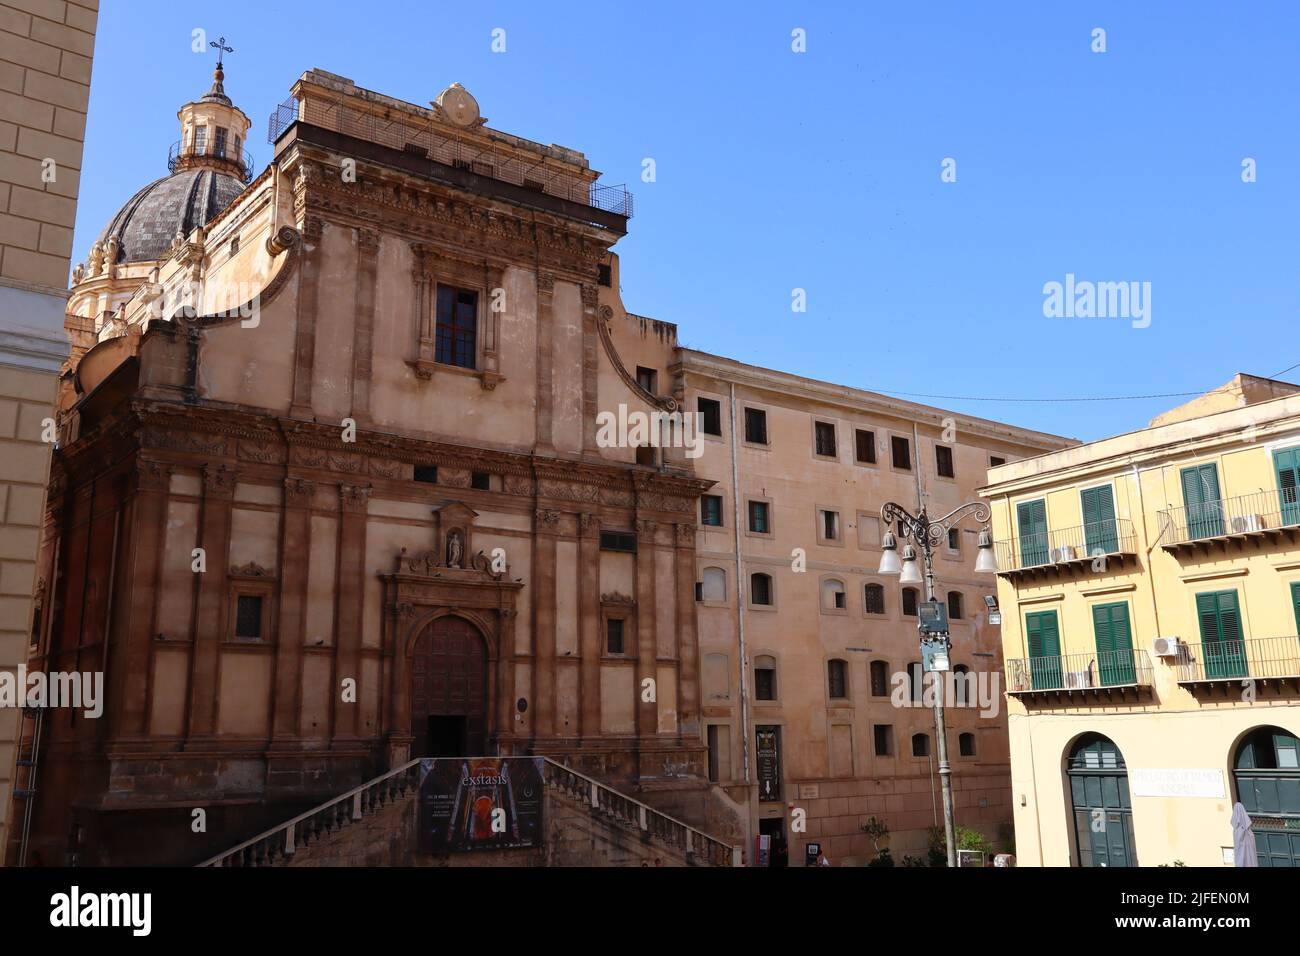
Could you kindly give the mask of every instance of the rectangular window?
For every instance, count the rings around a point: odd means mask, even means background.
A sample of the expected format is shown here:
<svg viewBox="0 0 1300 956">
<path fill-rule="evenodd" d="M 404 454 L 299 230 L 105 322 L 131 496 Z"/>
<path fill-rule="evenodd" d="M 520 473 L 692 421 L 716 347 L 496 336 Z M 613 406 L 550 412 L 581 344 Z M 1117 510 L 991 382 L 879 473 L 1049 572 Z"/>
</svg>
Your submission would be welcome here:
<svg viewBox="0 0 1300 956">
<path fill-rule="evenodd" d="M 766 412 L 758 409 L 746 408 L 744 413 L 745 421 L 745 442 L 768 445 Z"/>
<path fill-rule="evenodd" d="M 766 701 L 772 701 L 776 700 L 775 685 L 775 670 L 770 668 L 760 668 L 755 670 L 755 689 L 756 699 Z"/>
<path fill-rule="evenodd" d="M 719 401 L 706 398 L 697 398 L 697 408 L 702 420 L 702 426 L 705 434 L 716 436 L 721 436 L 721 406 Z"/>
<path fill-rule="evenodd" d="M 865 613 L 872 614 L 886 614 L 884 587 L 877 584 L 869 584 L 864 587 Z"/>
<path fill-rule="evenodd" d="M 760 573 L 751 575 L 751 591 L 750 600 L 753 605 L 768 606 L 772 605 L 771 584 L 770 576 Z"/>
<path fill-rule="evenodd" d="M 836 433 L 835 427 L 832 423 L 822 422 L 815 422 L 815 449 L 817 455 L 827 457 L 837 457 Z"/>
<path fill-rule="evenodd" d="M 471 488 L 485 491 L 490 490 L 490 473 L 476 471 L 471 473 Z"/>
<path fill-rule="evenodd" d="M 1220 591 L 1196 594 L 1196 605 L 1200 628 L 1203 664 L 1206 678 L 1238 678 L 1247 676 L 1247 657 L 1243 638 L 1237 590 Z"/>
<path fill-rule="evenodd" d="M 215 131 L 215 135 L 214 152 L 216 156 L 225 158 L 226 154 L 226 148 L 228 132 L 226 128 L 222 127 L 218 127 Z"/>
<path fill-rule="evenodd" d="M 892 725 L 873 725 L 874 751 L 876 756 L 888 756 L 893 752 L 892 731 Z"/>
<path fill-rule="evenodd" d="M 766 534 L 770 533 L 769 512 L 769 506 L 766 502 L 750 501 L 748 505 L 749 529 L 752 533 Z"/>
<path fill-rule="evenodd" d="M 258 640 L 262 638 L 262 616 L 263 600 L 262 596 L 240 595 L 237 599 L 235 637 L 239 639 Z"/>
<path fill-rule="evenodd" d="M 952 448 L 944 445 L 936 445 L 935 449 L 936 457 L 936 471 L 938 476 L 950 478 L 954 477 L 953 453 Z"/>
<path fill-rule="evenodd" d="M 872 430 L 855 429 L 855 454 L 857 463 L 876 464 L 875 434 Z"/>
<path fill-rule="evenodd" d="M 1026 627 L 1031 685 L 1034 690 L 1062 688 L 1062 663 L 1060 655 L 1060 640 L 1057 613 L 1053 611 L 1026 613 Z"/>
<path fill-rule="evenodd" d="M 1096 605 L 1092 609 L 1099 678 L 1102 685 L 1107 686 L 1136 683 L 1132 640 L 1127 603 L 1120 602 Z"/>
<path fill-rule="evenodd" d="M 636 380 L 639 386 L 647 392 L 653 395 L 657 394 L 657 372 L 653 369 L 638 366 L 636 369 Z"/>
<path fill-rule="evenodd" d="M 889 687 L 888 664 L 883 661 L 873 661 L 870 666 L 871 694 L 875 697 L 889 697 Z"/>
<path fill-rule="evenodd" d="M 917 617 L 918 592 L 912 588 L 904 588 L 902 592 L 902 613 L 906 616 Z"/>
<path fill-rule="evenodd" d="M 701 523 L 706 526 L 712 526 L 719 527 L 723 525 L 722 510 L 722 496 L 710 495 L 702 495 L 701 500 Z"/>
<path fill-rule="evenodd" d="M 708 775 L 710 782 L 719 782 L 720 747 L 719 732 L 719 725 L 714 724 L 707 727 Z"/>
<path fill-rule="evenodd" d="M 1196 539 L 1223 535 L 1223 517 L 1216 466 L 1210 463 L 1181 470 L 1180 476 L 1186 513 L 1188 539 Z"/>
<path fill-rule="evenodd" d="M 905 470 L 911 470 L 910 442 L 907 438 L 900 436 L 891 436 L 891 451 L 893 467 Z"/>
<path fill-rule="evenodd" d="M 1044 498 L 1031 501 L 1017 503 L 1017 522 L 1018 528 L 1021 566 L 1028 567 L 1046 564 L 1049 558 L 1048 539 L 1048 531 Z"/>
<path fill-rule="evenodd" d="M 1107 485 L 1081 490 L 1081 500 L 1085 545 L 1089 555 L 1115 553 L 1118 549 L 1118 539 L 1112 487 Z"/>
<path fill-rule="evenodd" d="M 830 698 L 835 699 L 847 698 L 846 677 L 846 666 L 843 660 L 830 660 L 828 664 L 828 694 Z"/>
<path fill-rule="evenodd" d="M 205 151 L 207 137 L 207 126 L 199 126 L 195 128 L 194 141 L 194 152 L 202 155 Z"/>
<path fill-rule="evenodd" d="M 820 510 L 822 537 L 828 541 L 836 541 L 839 537 L 839 517 L 838 512 L 827 510 Z"/>
<path fill-rule="evenodd" d="M 607 622 L 607 653 L 611 655 L 624 655 L 624 619 L 610 618 Z"/>
<path fill-rule="evenodd" d="M 612 272 L 611 265 L 602 263 L 598 267 L 598 285 L 605 287 L 612 287 Z"/>
<path fill-rule="evenodd" d="M 417 465 L 414 469 L 414 480 L 418 482 L 431 483 L 437 483 L 438 479 L 438 470 L 437 466 L 423 465 Z"/>
<path fill-rule="evenodd" d="M 955 552 L 960 552 L 961 548 L 961 542 L 960 537 L 961 533 L 959 529 L 953 528 L 948 530 L 947 539 L 947 546 L 950 551 Z"/>
<path fill-rule="evenodd" d="M 637 553 L 637 542 L 636 535 L 630 532 L 600 531 L 600 548 L 604 551 L 631 553 Z"/>
<path fill-rule="evenodd" d="M 439 284 L 437 288 L 435 361 L 448 365 L 471 369 L 476 368 L 477 306 L 477 292 Z"/>
</svg>

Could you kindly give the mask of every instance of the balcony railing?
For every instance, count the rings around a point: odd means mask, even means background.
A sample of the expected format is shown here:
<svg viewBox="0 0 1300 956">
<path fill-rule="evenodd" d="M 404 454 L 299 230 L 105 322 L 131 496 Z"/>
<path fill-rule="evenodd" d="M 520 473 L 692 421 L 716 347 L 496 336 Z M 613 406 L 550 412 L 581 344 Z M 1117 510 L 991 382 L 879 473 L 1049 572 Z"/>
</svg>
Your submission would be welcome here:
<svg viewBox="0 0 1300 956">
<path fill-rule="evenodd" d="M 1277 637 L 1181 644 L 1177 661 L 1179 683 L 1192 683 L 1222 681 L 1285 679 L 1300 679 L 1300 636 Z"/>
<path fill-rule="evenodd" d="M 289 98 L 270 115 L 267 140 L 273 145 L 291 125 L 300 120 L 313 125 L 430 159 L 448 165 L 629 218 L 633 211 L 633 196 L 623 185 L 603 185 L 588 182 L 580 177 L 551 170 L 543 161 L 525 162 L 505 151 L 435 131 L 430 125 L 382 117 L 352 109 L 345 105 L 310 99 L 302 103 Z"/>
<path fill-rule="evenodd" d="M 1103 556 L 1130 554 L 1136 553 L 1136 538 L 1132 522 L 1127 519 L 1111 519 L 1067 528 L 1022 534 L 1015 538 L 994 542 L 999 572 L 1005 572 L 1090 560 Z"/>
<path fill-rule="evenodd" d="M 1162 536 L 1161 543 L 1166 547 L 1230 536 L 1277 532 L 1289 528 L 1300 532 L 1300 499 L 1296 488 L 1282 490 L 1260 491 L 1247 495 L 1210 501 L 1191 507 L 1172 508 L 1160 512 Z"/>
<path fill-rule="evenodd" d="M 1062 692 L 1100 690 L 1115 688 L 1149 687 L 1152 682 L 1152 666 L 1145 650 L 1129 649 L 1105 652 L 1095 652 L 1006 660 L 1006 671 L 1009 694 L 1025 694 L 1042 691 Z"/>
<path fill-rule="evenodd" d="M 228 146 L 221 150 L 217 150 L 215 142 L 207 142 L 202 148 L 186 147 L 178 140 L 172 144 L 169 150 L 168 163 L 169 172 L 176 172 L 186 158 L 192 156 L 209 157 L 224 160 L 235 166 L 241 167 L 240 176 L 246 184 L 251 182 L 253 177 L 253 158 L 247 150 L 237 151 Z"/>
</svg>

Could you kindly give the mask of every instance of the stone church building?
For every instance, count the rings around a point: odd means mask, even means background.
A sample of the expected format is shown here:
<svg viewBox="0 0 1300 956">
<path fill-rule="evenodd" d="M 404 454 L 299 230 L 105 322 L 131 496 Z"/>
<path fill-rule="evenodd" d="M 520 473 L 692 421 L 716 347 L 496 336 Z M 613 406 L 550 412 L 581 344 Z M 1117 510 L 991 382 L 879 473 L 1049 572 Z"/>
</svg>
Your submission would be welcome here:
<svg viewBox="0 0 1300 956">
<path fill-rule="evenodd" d="M 273 160 L 255 177 L 245 149 L 251 122 L 226 94 L 220 64 L 211 91 L 183 107 L 167 174 L 131 196 L 75 270 L 66 323 L 72 353 L 62 375 L 29 667 L 105 674 L 105 711 L 96 720 L 73 708 L 47 708 L 23 723 L 38 766 L 27 826 L 10 841 L 48 864 L 188 863 L 200 859 L 416 756 L 544 753 L 748 849 L 804 793 L 829 801 L 810 815 L 841 857 L 861 850 L 858 820 L 887 776 L 919 817 L 896 830 L 916 831 L 932 808 L 925 768 L 872 763 L 873 715 L 863 628 L 894 670 L 916 657 L 916 630 L 892 592 L 880 611 L 865 593 L 878 558 L 880 502 L 972 494 L 990 463 L 1063 446 L 1066 440 L 754 368 L 678 347 L 675 326 L 626 312 L 613 247 L 627 230 L 633 199 L 622 188 L 602 186 L 582 153 L 490 129 L 470 93 L 454 84 L 427 108 L 395 100 L 318 69 L 304 73 L 272 120 Z M 703 455 L 650 440 L 604 441 L 598 420 L 619 411 L 701 414 Z M 988 740 L 978 820 L 988 830 L 1011 817 L 1004 719 Z M 774 745 L 770 727 L 783 727 L 783 802 L 758 800 L 756 752 Z M 922 458 L 955 421 L 959 477 L 921 482 Z M 1001 670 L 976 584 L 968 582 L 972 643 L 991 652 L 974 666 Z M 808 573 L 788 584 L 791 547 L 812 552 Z M 782 674 L 755 700 L 755 657 Z M 894 729 L 901 742 L 933 720 L 922 710 Z M 828 700 L 824 667 L 847 658 L 846 668 Z M 206 833 L 193 832 L 194 809 L 206 810 Z M 913 442 L 904 468 L 893 436 Z M 827 422 L 844 436 L 826 445 Z"/>
</svg>

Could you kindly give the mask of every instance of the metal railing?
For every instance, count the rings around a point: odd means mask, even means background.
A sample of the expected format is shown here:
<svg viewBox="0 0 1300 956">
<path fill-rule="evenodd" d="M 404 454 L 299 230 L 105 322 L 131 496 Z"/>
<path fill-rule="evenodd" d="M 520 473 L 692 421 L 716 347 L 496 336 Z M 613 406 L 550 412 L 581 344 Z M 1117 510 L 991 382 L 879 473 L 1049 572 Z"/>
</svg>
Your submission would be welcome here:
<svg viewBox="0 0 1300 956">
<path fill-rule="evenodd" d="M 1119 518 L 1049 531 L 1024 533 L 1015 538 L 996 541 L 994 546 L 999 571 L 1004 571 L 1049 565 L 1113 554 L 1131 554 L 1136 552 L 1136 537 L 1131 520 Z"/>
<path fill-rule="evenodd" d="M 1180 645 L 1177 660 L 1179 682 L 1227 681 L 1249 679 L 1284 678 L 1300 678 L 1300 636 L 1229 640 Z"/>
<path fill-rule="evenodd" d="M 306 846 L 319 837 L 353 823 L 419 785 L 421 758 L 416 758 L 203 862 L 198 867 L 261 867 L 292 857 L 299 846 Z M 595 814 L 642 831 L 686 855 L 688 859 L 714 866 L 739 866 L 740 848 L 725 843 L 549 758 L 544 758 L 544 784 L 587 804 Z"/>
<path fill-rule="evenodd" d="M 544 158 L 531 163 L 497 148 L 435 131 L 431 125 L 412 122 L 399 118 L 387 118 L 350 108 L 344 103 L 331 103 L 312 98 L 300 102 L 286 99 L 269 117 L 268 140 L 273 145 L 294 122 L 301 121 L 436 161 L 505 182 L 630 218 L 633 212 L 633 196 L 623 185 L 602 185 L 546 168 Z"/>
<path fill-rule="evenodd" d="M 1113 687 L 1150 686 L 1152 682 L 1152 667 L 1145 649 L 1126 649 L 1117 651 L 1081 653 L 1007 660 L 1005 669 L 1009 693 L 1026 693 L 1035 691 L 1085 690 Z"/>
<path fill-rule="evenodd" d="M 205 143 L 203 148 L 184 147 L 183 142 L 178 140 L 169 147 L 168 164 L 169 172 L 175 172 L 183 159 L 189 156 L 202 156 L 225 160 L 233 165 L 242 166 L 241 178 L 247 184 L 253 180 L 253 158 L 247 150 L 237 151 L 229 147 L 218 151 L 214 142 Z"/>
<path fill-rule="evenodd" d="M 1172 508 L 1160 511 L 1163 544 L 1176 544 L 1227 536 L 1300 526 L 1300 497 L 1293 487 L 1280 492 L 1263 490 L 1247 495 L 1209 501 L 1196 506 Z"/>
<path fill-rule="evenodd" d="M 740 849 L 718 840 L 687 824 L 616 791 L 592 778 L 546 757 L 544 769 L 545 784 L 589 805 L 594 813 L 628 827 L 637 829 L 686 855 L 689 860 L 713 866 L 739 866 Z"/>
</svg>

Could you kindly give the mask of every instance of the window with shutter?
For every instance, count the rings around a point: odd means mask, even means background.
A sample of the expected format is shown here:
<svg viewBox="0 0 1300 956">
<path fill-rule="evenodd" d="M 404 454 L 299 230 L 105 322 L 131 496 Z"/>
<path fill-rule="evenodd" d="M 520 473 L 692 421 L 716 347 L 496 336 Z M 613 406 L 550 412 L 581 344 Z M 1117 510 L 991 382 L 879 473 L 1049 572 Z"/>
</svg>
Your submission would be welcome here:
<svg viewBox="0 0 1300 956">
<path fill-rule="evenodd" d="M 1297 487 L 1300 482 L 1300 449 L 1292 448 L 1275 452 L 1274 459 L 1279 492 L 1281 516 L 1283 524 L 1288 526 L 1300 524 L 1300 500 Z"/>
<path fill-rule="evenodd" d="M 1216 466 L 1212 463 L 1183 469 L 1180 473 L 1189 539 L 1196 539 L 1223 535 L 1222 512 Z"/>
<path fill-rule="evenodd" d="M 1135 682 L 1134 658 L 1132 652 L 1132 642 L 1127 603 L 1120 602 L 1093 606 L 1092 610 L 1100 681 L 1104 685 L 1131 684 Z"/>
<path fill-rule="evenodd" d="M 1017 517 L 1022 565 L 1026 567 L 1046 564 L 1049 558 L 1047 525 L 1044 499 L 1033 500 L 1017 504 Z"/>
<path fill-rule="evenodd" d="M 1109 484 L 1093 488 L 1084 489 L 1081 494 L 1085 544 L 1089 555 L 1115 553 L 1118 549 L 1118 539 L 1114 508 L 1113 489 Z"/>
<path fill-rule="evenodd" d="M 1032 689 L 1054 689 L 1062 686 L 1059 634 L 1056 611 L 1045 611 L 1026 614 L 1026 631 L 1031 679 Z"/>
<path fill-rule="evenodd" d="M 1247 664 L 1236 589 L 1216 592 L 1206 592 L 1195 595 L 1202 645 L 1203 662 L 1207 678 L 1231 678 L 1247 676 Z"/>
</svg>

